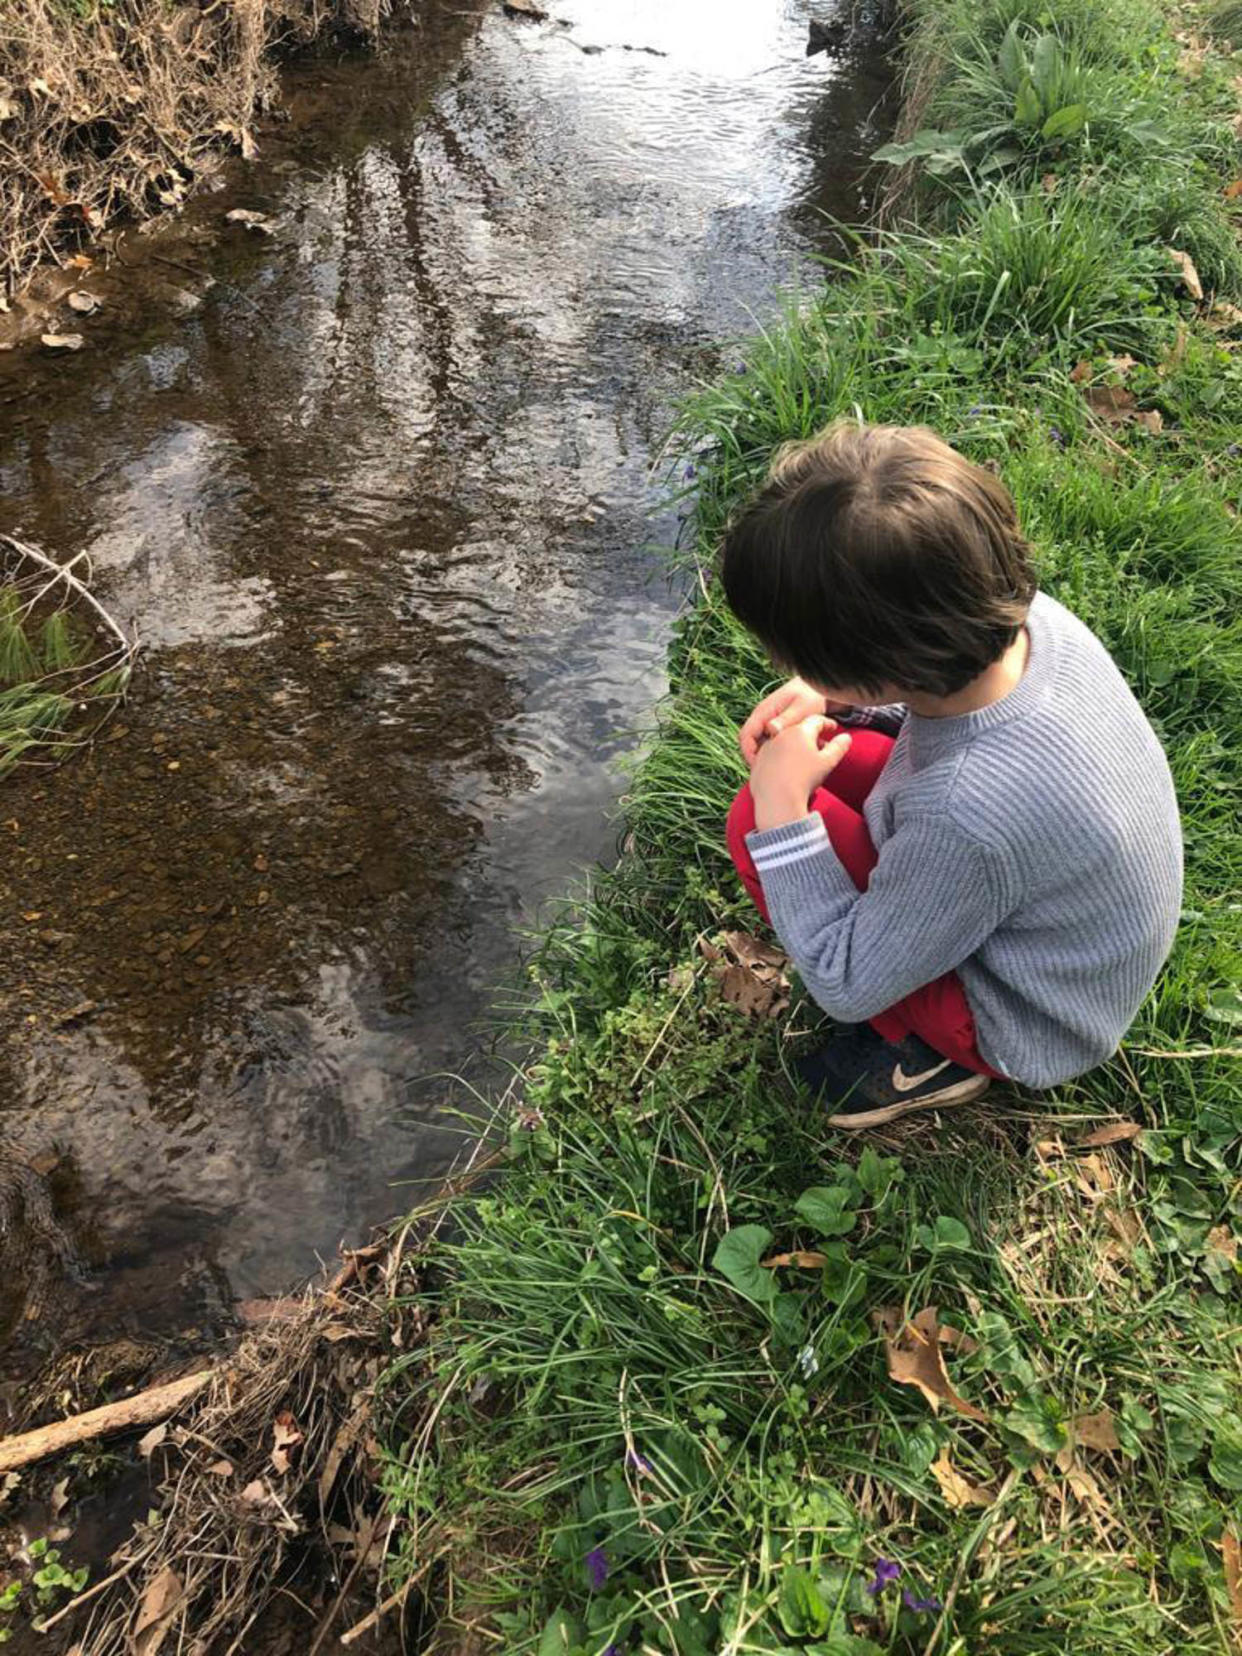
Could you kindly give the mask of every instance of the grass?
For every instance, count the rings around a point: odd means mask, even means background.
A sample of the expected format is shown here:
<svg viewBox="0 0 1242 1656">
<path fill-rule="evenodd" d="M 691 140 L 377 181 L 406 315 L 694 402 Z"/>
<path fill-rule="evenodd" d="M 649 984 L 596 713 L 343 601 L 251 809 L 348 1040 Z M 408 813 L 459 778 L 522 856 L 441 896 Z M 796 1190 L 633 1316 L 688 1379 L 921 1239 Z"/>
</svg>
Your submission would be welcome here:
<svg viewBox="0 0 1242 1656">
<path fill-rule="evenodd" d="M 1222 100 L 1237 65 L 1196 38 L 1175 42 L 1165 13 L 1142 0 L 918 0 L 908 58 L 930 118 L 965 131 L 1002 113 L 992 68 L 1016 18 L 1022 38 L 1056 35 L 1076 97 L 1098 111 L 1071 142 L 1005 161 L 983 180 L 958 168 L 918 174 L 918 224 L 861 244 L 856 265 L 741 349 L 735 371 L 691 397 L 680 424 L 704 590 L 671 646 L 673 694 L 626 797 L 627 853 L 543 938 L 522 1020 L 532 1044 L 518 1105 L 501 1112 L 511 1163 L 495 1187 L 458 1207 L 455 1232 L 432 1255 L 429 1347 L 391 1367 L 388 1492 L 404 1519 L 397 1579 L 425 1569 L 442 1651 L 729 1653 L 1224 1656 L 1242 1635 L 1242 1589 L 1230 1585 L 1242 1498 L 1242 1174 L 1237 1056 L 1242 1048 L 1242 537 L 1238 516 L 1242 377 L 1233 304 L 1238 298 L 1237 226 L 1221 190 L 1237 167 Z M 910 1123 L 862 1143 L 830 1135 L 788 1082 L 788 1059 L 819 1027 L 805 999 L 780 1020 L 749 1020 L 729 1003 L 699 940 L 755 925 L 723 851 L 721 820 L 743 773 L 733 736 L 771 671 L 725 610 L 709 573 L 722 525 L 780 443 L 850 409 L 872 420 L 923 421 L 1006 476 L 1039 557 L 1041 580 L 1104 638 L 1166 742 L 1184 812 L 1187 904 L 1175 953 L 1115 1060 L 1048 1096 L 996 1092 L 973 1114 Z M 1199 260 L 1208 297 L 1193 305 L 1169 244 Z M 1136 146 L 1144 156 L 1141 182 L 1124 187 Z"/>
</svg>

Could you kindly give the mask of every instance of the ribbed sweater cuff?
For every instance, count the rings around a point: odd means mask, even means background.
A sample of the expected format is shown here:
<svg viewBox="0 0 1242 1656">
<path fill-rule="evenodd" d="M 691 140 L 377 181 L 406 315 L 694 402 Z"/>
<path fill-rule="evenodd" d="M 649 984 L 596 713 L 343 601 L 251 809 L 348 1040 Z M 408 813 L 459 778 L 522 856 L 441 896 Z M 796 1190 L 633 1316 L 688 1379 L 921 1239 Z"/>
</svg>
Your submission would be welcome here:
<svg viewBox="0 0 1242 1656">
<path fill-rule="evenodd" d="M 832 848 L 822 817 L 815 812 L 795 822 L 764 830 L 754 830 L 747 834 L 746 843 L 770 906 L 774 896 L 793 894 L 817 897 L 821 901 L 834 895 L 857 896 L 857 889 Z"/>
</svg>

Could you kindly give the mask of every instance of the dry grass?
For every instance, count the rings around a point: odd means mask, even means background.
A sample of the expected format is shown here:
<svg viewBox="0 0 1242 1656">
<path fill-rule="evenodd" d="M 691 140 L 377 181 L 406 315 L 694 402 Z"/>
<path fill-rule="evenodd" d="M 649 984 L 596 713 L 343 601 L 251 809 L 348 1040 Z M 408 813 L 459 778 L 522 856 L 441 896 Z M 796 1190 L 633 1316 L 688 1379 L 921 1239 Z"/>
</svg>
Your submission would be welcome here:
<svg viewBox="0 0 1242 1656">
<path fill-rule="evenodd" d="M 40 262 L 72 258 L 100 231 L 117 222 L 178 206 L 206 158 L 226 146 L 252 152 L 251 123 L 274 103 L 276 90 L 272 53 L 283 43 L 307 43 L 331 28 L 374 36 L 390 0 L 216 0 L 201 6 L 169 4 L 167 0 L 19 0 L 0 9 L 0 292 L 14 293 Z"/>
</svg>

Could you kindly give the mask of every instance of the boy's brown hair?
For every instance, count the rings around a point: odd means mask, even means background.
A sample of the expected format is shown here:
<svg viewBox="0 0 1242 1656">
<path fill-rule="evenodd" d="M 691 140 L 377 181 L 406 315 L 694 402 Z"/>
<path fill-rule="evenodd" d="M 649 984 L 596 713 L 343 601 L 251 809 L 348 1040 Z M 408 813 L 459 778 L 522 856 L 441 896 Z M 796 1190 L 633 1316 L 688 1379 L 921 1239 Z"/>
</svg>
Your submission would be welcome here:
<svg viewBox="0 0 1242 1656">
<path fill-rule="evenodd" d="M 1017 636 L 1037 587 L 1012 498 L 999 479 L 960 455 L 928 428 L 867 425 L 841 421 L 810 439 L 780 449 L 763 488 L 726 530 L 721 574 L 730 608 L 776 660 L 825 691 L 855 687 L 872 695 L 885 685 L 936 696 L 954 695 L 1000 657 Z"/>
</svg>

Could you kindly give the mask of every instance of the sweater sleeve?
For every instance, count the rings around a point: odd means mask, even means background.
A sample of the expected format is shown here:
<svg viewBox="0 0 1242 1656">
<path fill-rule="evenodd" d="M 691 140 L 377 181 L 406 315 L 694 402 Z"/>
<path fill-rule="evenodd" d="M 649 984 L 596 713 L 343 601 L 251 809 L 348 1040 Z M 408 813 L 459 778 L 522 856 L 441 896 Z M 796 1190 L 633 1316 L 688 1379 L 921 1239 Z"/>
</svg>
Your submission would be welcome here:
<svg viewBox="0 0 1242 1656">
<path fill-rule="evenodd" d="M 863 1022 L 968 959 L 1017 904 L 1001 858 L 944 814 L 899 829 L 883 846 L 866 892 L 859 892 L 831 846 L 821 816 L 811 815 L 796 822 L 746 836 L 775 929 L 813 998 L 832 1016 L 844 1022 Z"/>
</svg>

